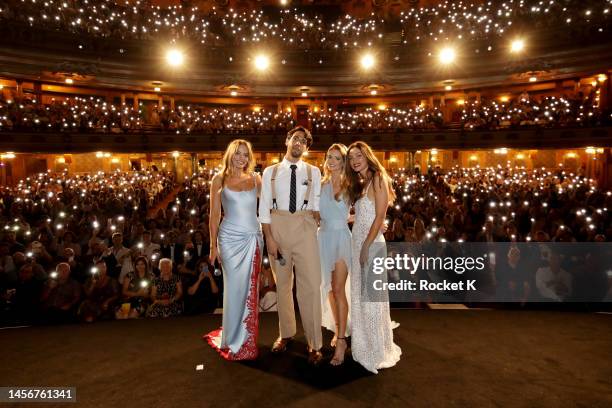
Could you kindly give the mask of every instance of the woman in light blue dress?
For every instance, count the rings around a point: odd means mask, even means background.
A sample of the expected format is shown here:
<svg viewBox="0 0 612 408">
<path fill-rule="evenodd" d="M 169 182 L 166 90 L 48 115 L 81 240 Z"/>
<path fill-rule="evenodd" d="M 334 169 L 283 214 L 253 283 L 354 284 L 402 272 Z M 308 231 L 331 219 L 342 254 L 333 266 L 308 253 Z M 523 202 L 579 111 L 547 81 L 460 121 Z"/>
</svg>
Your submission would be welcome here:
<svg viewBox="0 0 612 408">
<path fill-rule="evenodd" d="M 224 293 L 222 327 L 204 336 L 205 340 L 227 360 L 246 360 L 255 359 L 258 354 L 257 342 L 258 328 L 258 286 L 263 244 L 261 228 L 257 218 L 257 199 L 261 184 L 261 178 L 252 172 L 254 165 L 254 159 L 250 142 L 241 139 L 230 142 L 223 158 L 223 168 L 212 180 L 210 198 L 211 202 L 209 227 L 211 240 L 210 259 L 211 265 L 216 259 L 222 267 L 224 283 Z M 221 206 L 223 210 L 223 220 L 219 226 L 221 215 Z"/>
<path fill-rule="evenodd" d="M 349 333 L 348 311 L 350 288 L 348 284 L 349 265 L 351 265 L 351 233 L 348 227 L 349 207 L 344 178 L 347 147 L 341 144 L 333 144 L 327 151 L 319 205 L 321 221 L 318 233 L 322 276 L 322 325 L 335 333 L 331 346 L 336 348 L 334 355 L 330 363 L 334 365 L 342 365 L 347 347 L 346 337 Z"/>
</svg>

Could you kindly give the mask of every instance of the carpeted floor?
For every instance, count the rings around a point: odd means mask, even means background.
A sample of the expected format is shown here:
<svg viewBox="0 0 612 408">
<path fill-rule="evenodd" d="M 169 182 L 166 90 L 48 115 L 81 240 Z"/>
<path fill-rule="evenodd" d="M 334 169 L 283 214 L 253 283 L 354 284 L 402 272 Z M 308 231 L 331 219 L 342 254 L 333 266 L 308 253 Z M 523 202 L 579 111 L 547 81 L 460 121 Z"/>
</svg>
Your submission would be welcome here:
<svg viewBox="0 0 612 408">
<path fill-rule="evenodd" d="M 404 351 L 399 364 L 376 375 L 369 374 L 349 358 L 343 367 L 333 368 L 326 364 L 318 369 L 306 365 L 304 337 L 298 337 L 287 354 L 280 356 L 271 355 L 268 350 L 276 335 L 277 316 L 273 313 L 262 314 L 259 340 L 261 355 L 256 362 L 240 363 L 223 361 L 202 339 L 200 335 L 219 326 L 221 316 L 213 315 L 160 320 L 118 321 L 80 325 L 0 330 L 1 363 L 0 368 L 0 386 L 73 386 L 77 388 L 77 406 L 98 407 L 266 407 L 336 407 L 353 406 L 372 407 L 612 407 L 612 315 L 551 312 L 444 310 L 393 310 L 392 317 L 402 325 L 395 331 L 396 341 Z M 325 342 L 329 345 L 330 333 L 325 333 Z M 204 364 L 204 370 L 195 371 L 198 364 Z M 36 404 L 47 407 L 54 404 Z"/>
</svg>

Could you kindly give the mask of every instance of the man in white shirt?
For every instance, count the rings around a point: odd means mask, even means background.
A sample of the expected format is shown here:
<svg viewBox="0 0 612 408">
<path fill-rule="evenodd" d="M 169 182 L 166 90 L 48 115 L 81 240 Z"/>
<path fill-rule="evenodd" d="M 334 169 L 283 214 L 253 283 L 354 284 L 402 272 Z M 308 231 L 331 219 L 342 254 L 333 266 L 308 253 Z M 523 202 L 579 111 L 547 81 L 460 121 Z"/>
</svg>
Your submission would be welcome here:
<svg viewBox="0 0 612 408">
<path fill-rule="evenodd" d="M 122 286 L 124 277 L 132 270 L 131 257 L 131 251 L 123 245 L 123 236 L 121 232 L 115 232 L 112 236 L 112 246 L 108 249 L 109 255 L 114 256 L 116 263 L 114 274 L 109 273 L 109 276 L 116 277 L 118 276 L 118 281 Z"/>
<path fill-rule="evenodd" d="M 321 276 L 317 234 L 319 215 L 320 182 L 321 176 L 319 169 L 302 161 L 302 156 L 312 144 L 312 137 L 309 131 L 302 127 L 296 127 L 288 133 L 286 140 L 287 151 L 283 161 L 264 170 L 262 180 L 262 187 L 259 205 L 259 217 L 266 240 L 267 249 L 277 286 L 277 301 L 280 335 L 272 347 L 272 353 L 279 353 L 285 351 L 288 343 L 296 333 L 296 322 L 292 291 L 293 285 L 293 270 L 295 266 L 297 296 L 302 322 L 309 349 L 309 362 L 316 366 L 322 361 L 321 305 L 320 294 Z"/>
<path fill-rule="evenodd" d="M 541 296 L 546 299 L 549 299 L 561 302 L 568 298 L 572 290 L 572 277 L 568 272 L 561 268 L 560 255 L 554 251 L 550 251 L 549 258 L 549 265 L 544 267 L 539 268 L 536 272 L 535 279 L 536 286 Z"/>
<path fill-rule="evenodd" d="M 152 235 L 150 231 L 145 231 L 142 235 L 143 241 L 136 244 L 133 250 L 138 255 L 146 256 L 148 260 L 151 264 L 154 259 L 153 255 L 158 252 L 160 252 L 160 245 L 151 241 Z"/>
</svg>

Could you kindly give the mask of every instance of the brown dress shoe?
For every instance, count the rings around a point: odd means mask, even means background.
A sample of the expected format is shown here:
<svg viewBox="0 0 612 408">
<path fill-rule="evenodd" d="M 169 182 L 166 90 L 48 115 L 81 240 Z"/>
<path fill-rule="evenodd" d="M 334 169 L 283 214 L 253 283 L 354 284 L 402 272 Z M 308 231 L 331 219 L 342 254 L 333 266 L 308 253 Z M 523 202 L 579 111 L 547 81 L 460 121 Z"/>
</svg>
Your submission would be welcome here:
<svg viewBox="0 0 612 408">
<path fill-rule="evenodd" d="M 273 353 L 281 353 L 287 350 L 287 346 L 292 339 L 291 337 L 289 338 L 283 338 L 279 337 L 274 343 L 271 349 L 272 354 Z"/>
<path fill-rule="evenodd" d="M 308 363 L 314 366 L 319 366 L 323 360 L 323 356 L 320 350 L 311 350 L 309 353 L 308 359 Z"/>
</svg>

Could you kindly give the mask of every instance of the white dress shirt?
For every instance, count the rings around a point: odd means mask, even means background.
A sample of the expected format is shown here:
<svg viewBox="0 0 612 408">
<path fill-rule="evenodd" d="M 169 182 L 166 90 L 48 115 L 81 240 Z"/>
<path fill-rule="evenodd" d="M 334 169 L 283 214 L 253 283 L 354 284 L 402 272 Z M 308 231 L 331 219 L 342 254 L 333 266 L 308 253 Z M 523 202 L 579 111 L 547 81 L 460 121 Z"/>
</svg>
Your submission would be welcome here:
<svg viewBox="0 0 612 408">
<path fill-rule="evenodd" d="M 296 210 L 299 211 L 302 207 L 308 186 L 307 164 L 301 160 L 295 163 L 292 163 L 285 158 L 278 166 L 275 183 L 277 209 L 287 211 L 289 210 L 291 179 L 291 175 L 292 171 L 290 167 L 293 164 L 297 164 L 296 173 Z M 264 170 L 262 180 L 262 186 L 259 205 L 259 219 L 260 223 L 269 224 L 271 223 L 270 211 L 273 207 L 271 184 L 271 179 L 274 166 L 269 166 Z M 321 185 L 321 174 L 318 167 L 312 166 L 311 177 L 312 186 L 308 200 L 308 204 L 305 210 L 319 211 L 319 204 Z"/>
<path fill-rule="evenodd" d="M 536 286 L 541 296 L 548 299 L 559 301 L 563 301 L 571 291 L 572 287 L 572 282 L 571 275 L 563 269 L 559 269 L 558 273 L 554 273 L 549 266 L 539 268 L 536 272 L 535 279 Z M 568 293 L 558 293 L 557 290 L 556 285 L 560 285 L 566 289 Z"/>
<path fill-rule="evenodd" d="M 137 245 L 133 246 L 133 250 L 137 252 L 137 255 L 142 255 L 146 257 L 148 259 L 149 263 L 151 263 L 153 258 L 153 254 L 160 251 L 160 245 L 156 243 L 151 242 L 149 245 L 144 244 L 143 248 L 138 248 L 138 246 Z"/>
</svg>

